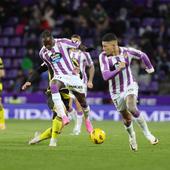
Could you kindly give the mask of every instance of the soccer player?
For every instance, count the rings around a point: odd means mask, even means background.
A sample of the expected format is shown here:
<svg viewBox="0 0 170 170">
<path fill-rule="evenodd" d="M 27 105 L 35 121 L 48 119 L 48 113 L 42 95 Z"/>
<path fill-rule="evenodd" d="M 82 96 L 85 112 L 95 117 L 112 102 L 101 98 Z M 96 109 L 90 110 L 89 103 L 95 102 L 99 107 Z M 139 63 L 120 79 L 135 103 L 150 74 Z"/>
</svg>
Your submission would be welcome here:
<svg viewBox="0 0 170 170">
<path fill-rule="evenodd" d="M 48 70 L 47 64 L 46 66 L 45 63 L 42 63 L 40 67 L 34 71 L 32 75 L 29 76 L 27 81 L 23 84 L 22 89 L 23 90 L 25 90 L 33 84 L 39 77 L 42 73 Z M 48 139 L 52 136 L 52 127 L 49 128 L 45 130 L 45 131 L 41 133 L 37 132 L 35 132 L 34 138 L 29 141 L 29 143 L 30 145 L 35 144 L 41 141 Z M 56 110 L 53 103 L 52 98 L 51 92 L 49 87 L 48 86 L 46 93 L 47 99 L 47 103 L 50 110 L 52 111 L 53 115 L 53 119 L 54 121 L 57 115 Z M 69 102 L 70 98 L 68 89 L 61 89 L 60 92 L 62 100 L 67 111 L 68 109 L 69 111 Z M 53 72 L 50 68 L 48 72 L 49 74 L 49 82 L 51 79 L 52 76 L 53 78 Z"/>
<path fill-rule="evenodd" d="M 136 140 L 136 137 L 132 122 L 132 117 L 134 117 L 141 128 L 145 136 L 153 145 L 158 143 L 158 139 L 154 137 L 149 130 L 146 122 L 144 118 L 140 112 L 137 106 L 138 86 L 132 74 L 130 66 L 132 58 L 133 59 L 141 60 L 144 63 L 146 72 L 149 73 L 153 73 L 154 69 L 147 55 L 140 51 L 133 48 L 127 47 L 119 47 L 117 37 L 112 33 L 108 33 L 103 36 L 102 41 L 103 52 L 99 56 L 100 67 L 104 81 L 109 81 L 109 89 L 112 100 L 117 110 L 121 113 L 125 127 L 128 133 L 129 137 L 130 148 L 135 152 L 138 148 Z"/>
<path fill-rule="evenodd" d="M 77 72 L 77 68 L 75 68 L 70 58 L 68 50 L 70 48 L 78 48 L 80 44 L 64 38 L 58 39 L 54 39 L 54 38 L 50 32 L 46 30 L 42 34 L 42 40 L 43 46 L 40 51 L 39 54 L 41 58 L 46 64 L 47 66 L 53 70 L 54 75 L 51 81 L 50 82 L 50 87 L 52 95 L 52 98 L 56 109 L 57 115 L 57 117 L 54 122 L 52 127 L 52 131 L 53 131 L 49 146 L 56 146 L 57 142 L 57 135 L 60 131 L 63 125 L 64 125 L 69 122 L 68 117 L 65 116 L 65 112 L 62 100 L 60 95 L 59 90 L 66 87 L 75 95 L 81 106 L 85 117 L 85 122 L 87 131 L 90 133 L 92 132 L 93 128 L 88 115 L 90 110 L 88 105 L 87 104 L 85 96 L 85 92 L 83 88 L 83 84 Z M 58 117 L 62 119 L 62 123 L 58 118 Z"/>
<path fill-rule="evenodd" d="M 93 88 L 93 84 L 94 72 L 95 71 L 93 62 L 91 58 L 90 53 L 85 51 L 84 49 L 83 51 L 81 50 L 76 48 L 72 48 L 71 50 L 70 48 L 70 56 L 72 60 L 77 60 L 79 65 L 78 66 L 80 70 L 80 75 L 83 83 L 83 87 L 85 92 L 85 95 L 87 95 L 87 88 Z M 75 135 L 79 135 L 81 131 L 81 128 L 83 116 L 83 112 L 80 104 L 77 99 L 75 99 L 76 109 L 77 115 L 76 113 L 76 118 L 75 125 L 73 130 L 73 134 Z M 75 34 L 73 36 L 72 34 L 71 40 L 74 42 L 82 44 L 81 43 L 81 37 L 79 35 Z M 87 68 L 88 68 L 89 78 L 87 78 L 86 69 Z M 70 105 L 72 105 L 73 100 L 72 99 Z M 74 97 L 73 98 L 74 100 Z"/>
<path fill-rule="evenodd" d="M 2 103 L 1 92 L 2 94 L 3 86 L 1 80 L 0 81 L 0 130 L 4 130 L 6 128 L 5 123 L 4 113 L 4 109 Z M 5 72 L 3 62 L 1 56 L 0 58 L 0 79 L 5 76 Z"/>
</svg>

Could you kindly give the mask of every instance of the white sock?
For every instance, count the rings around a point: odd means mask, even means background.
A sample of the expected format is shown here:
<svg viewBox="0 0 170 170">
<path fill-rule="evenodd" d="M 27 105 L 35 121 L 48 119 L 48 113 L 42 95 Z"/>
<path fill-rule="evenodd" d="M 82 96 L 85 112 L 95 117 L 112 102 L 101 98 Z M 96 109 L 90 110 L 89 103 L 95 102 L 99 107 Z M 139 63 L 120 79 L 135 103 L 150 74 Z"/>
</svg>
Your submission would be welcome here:
<svg viewBox="0 0 170 170">
<path fill-rule="evenodd" d="M 135 133 L 133 126 L 133 123 L 131 122 L 130 126 L 127 127 L 126 125 L 125 128 L 127 130 L 129 137 L 131 137 L 132 138 Z"/>
<path fill-rule="evenodd" d="M 52 99 L 54 103 L 56 111 L 58 115 L 58 116 L 62 118 L 62 117 L 66 116 L 65 109 L 64 110 L 64 105 L 61 98 L 60 93 L 53 93 L 52 95 Z"/>
<path fill-rule="evenodd" d="M 83 115 L 78 115 L 77 113 L 76 119 L 75 126 L 74 130 L 81 131 L 81 128 L 83 119 Z"/>
<path fill-rule="evenodd" d="M 75 122 L 76 118 L 77 112 L 73 107 L 72 110 L 73 111 L 68 112 L 69 121 L 70 120 L 74 120 Z"/>
<path fill-rule="evenodd" d="M 152 137 L 153 139 L 153 136 L 149 130 L 146 122 L 142 114 L 140 114 L 138 118 L 134 118 L 142 130 L 145 137 L 149 140 L 151 140 Z"/>
</svg>

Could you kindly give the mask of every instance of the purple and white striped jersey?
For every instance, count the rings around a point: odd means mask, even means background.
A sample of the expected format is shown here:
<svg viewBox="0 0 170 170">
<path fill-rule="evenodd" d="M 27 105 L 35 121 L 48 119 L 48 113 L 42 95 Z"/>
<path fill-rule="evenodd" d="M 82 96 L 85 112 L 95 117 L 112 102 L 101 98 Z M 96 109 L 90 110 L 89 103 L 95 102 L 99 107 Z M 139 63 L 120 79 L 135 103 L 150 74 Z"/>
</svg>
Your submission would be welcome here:
<svg viewBox="0 0 170 170">
<path fill-rule="evenodd" d="M 74 73 L 73 74 L 74 67 L 71 60 L 69 53 L 69 48 L 78 48 L 79 44 L 75 43 L 68 39 L 63 38 L 61 39 L 54 39 L 55 41 L 55 43 L 51 50 L 49 50 L 43 46 L 40 51 L 39 54 L 41 58 L 47 65 L 49 67 L 53 70 L 55 76 L 56 75 L 73 75 Z"/>
<path fill-rule="evenodd" d="M 144 53 L 140 51 L 133 48 L 119 47 L 120 49 L 120 54 L 116 56 L 107 56 L 105 52 L 103 51 L 99 56 L 100 67 L 102 74 L 104 80 L 109 80 L 109 90 L 112 94 L 116 94 L 124 91 L 127 87 L 128 86 L 134 82 L 135 82 L 134 78 L 132 74 L 130 66 L 132 58 L 133 59 L 135 59 L 142 60 L 142 61 L 146 67 L 146 69 L 153 69 L 153 67 L 147 55 Z M 118 62 L 121 62 L 119 61 L 127 63 L 126 64 L 126 67 L 123 69 L 119 71 L 117 70 L 118 66 Z"/>
<path fill-rule="evenodd" d="M 89 66 L 89 67 L 93 65 L 93 62 L 89 53 L 87 52 L 83 52 L 80 50 L 75 50 L 77 51 L 72 51 L 70 52 L 70 56 L 71 58 L 75 58 L 77 60 L 79 64 L 80 70 L 82 74 L 83 83 L 87 84 L 87 80 L 86 67 Z"/>
</svg>

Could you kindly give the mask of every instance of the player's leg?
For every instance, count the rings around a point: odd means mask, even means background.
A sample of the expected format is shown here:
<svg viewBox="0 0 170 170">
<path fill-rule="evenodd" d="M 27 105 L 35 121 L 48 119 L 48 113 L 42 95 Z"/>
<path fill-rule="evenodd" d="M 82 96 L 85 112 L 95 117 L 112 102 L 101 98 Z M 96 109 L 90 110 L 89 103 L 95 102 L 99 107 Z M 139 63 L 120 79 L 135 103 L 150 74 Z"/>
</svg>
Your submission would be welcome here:
<svg viewBox="0 0 170 170">
<path fill-rule="evenodd" d="M 138 148 L 136 140 L 136 136 L 133 126 L 132 117 L 130 113 L 126 110 L 122 111 L 119 112 L 121 113 L 123 120 L 124 126 L 126 130 L 128 133 L 129 138 L 129 142 L 131 150 L 136 151 L 137 151 Z"/>
<path fill-rule="evenodd" d="M 78 135 L 80 134 L 81 130 L 81 128 L 83 120 L 83 111 L 80 104 L 77 99 L 75 99 L 76 109 L 77 112 L 76 117 L 75 125 L 73 130 L 73 134 Z M 87 86 L 84 82 L 83 85 L 83 87 L 85 92 L 85 96 L 87 96 Z"/>
<path fill-rule="evenodd" d="M 79 135 L 81 131 L 81 128 L 83 120 L 83 111 L 80 104 L 77 99 L 75 99 L 76 109 L 77 112 L 75 121 L 75 125 L 73 130 L 73 134 L 75 135 Z"/>
<path fill-rule="evenodd" d="M 4 130 L 6 128 L 5 123 L 4 110 L 2 103 L 2 99 L 0 96 L 0 130 Z"/>
<path fill-rule="evenodd" d="M 52 95 L 52 99 L 54 103 L 56 110 L 58 114 L 58 116 L 62 118 L 63 125 L 65 125 L 69 123 L 69 120 L 65 112 L 63 101 L 62 102 L 61 96 L 59 92 L 59 88 L 60 90 L 63 86 L 64 88 L 64 83 L 58 80 L 54 79 L 52 81 L 51 79 L 50 86 L 50 87 Z"/>
<path fill-rule="evenodd" d="M 87 131 L 90 133 L 93 131 L 93 127 L 89 118 L 90 109 L 88 105 L 87 104 L 86 100 L 85 93 L 80 93 L 76 91 L 73 91 L 73 93 L 77 99 L 80 104 L 84 114 L 85 119 L 85 123 Z"/>
<path fill-rule="evenodd" d="M 48 92 L 48 89 L 46 93 L 47 97 L 47 103 L 49 108 L 53 114 L 52 121 L 52 127 L 54 123 L 55 125 L 55 121 L 53 124 L 53 120 L 56 118 L 57 114 L 56 110 L 54 106 L 54 103 L 52 99 L 52 95 L 50 89 Z M 51 127 L 42 132 L 39 136 L 40 141 L 41 141 L 51 138 L 53 131 L 55 131 L 55 129 L 54 129 Z"/>
<path fill-rule="evenodd" d="M 117 95 L 113 95 L 111 92 L 111 97 L 114 104 L 117 110 L 117 111 L 121 113 L 124 125 L 125 128 L 128 134 L 129 138 L 129 142 L 131 150 L 136 151 L 137 151 L 138 147 L 137 149 L 136 135 L 133 127 L 132 116 L 127 110 L 126 108 L 126 104 L 123 95 L 124 97 L 124 93 L 119 94 Z"/>
<path fill-rule="evenodd" d="M 70 120 L 72 120 L 76 121 L 76 117 L 77 113 L 76 109 L 73 107 L 73 103 L 75 100 L 75 96 L 74 98 L 72 94 L 70 97 L 69 103 L 68 116 Z"/>
<path fill-rule="evenodd" d="M 56 116 L 52 121 L 52 132 L 49 146 L 56 146 L 57 144 L 57 138 L 58 136 L 61 132 L 62 126 L 63 128 L 62 119 L 60 117 Z"/>
<path fill-rule="evenodd" d="M 41 141 L 51 138 L 52 132 L 52 127 L 51 127 L 49 128 L 48 128 L 44 131 L 42 133 L 38 132 L 35 132 L 34 137 L 35 138 L 32 138 L 29 142 L 30 145 L 32 145 L 40 142 Z M 48 89 L 46 93 L 47 99 L 47 103 L 50 110 L 52 111 L 53 115 L 53 120 L 57 115 L 57 114 L 55 110 L 53 101 L 52 100 L 51 91 L 49 90 Z"/>
<path fill-rule="evenodd" d="M 136 95 L 132 94 L 128 94 L 130 95 L 127 95 L 126 100 L 126 105 L 128 110 L 134 117 L 138 124 L 141 128 L 145 136 L 150 142 L 152 144 L 156 144 L 158 143 L 158 139 L 153 136 L 149 130 L 149 129 L 145 120 L 143 116 L 140 112 L 137 107 L 137 99 Z"/>
</svg>

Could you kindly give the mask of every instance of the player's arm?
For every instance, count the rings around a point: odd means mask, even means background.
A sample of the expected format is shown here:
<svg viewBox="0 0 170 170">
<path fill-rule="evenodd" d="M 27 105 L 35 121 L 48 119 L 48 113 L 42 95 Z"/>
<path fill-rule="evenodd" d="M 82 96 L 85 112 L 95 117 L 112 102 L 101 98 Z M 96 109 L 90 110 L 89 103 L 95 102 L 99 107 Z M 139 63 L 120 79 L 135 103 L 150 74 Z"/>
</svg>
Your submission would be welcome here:
<svg viewBox="0 0 170 170">
<path fill-rule="evenodd" d="M 63 39 L 58 39 L 56 40 L 60 43 L 64 43 L 67 48 L 79 48 L 79 47 L 81 43 L 82 42 L 75 41 L 75 42 L 71 40 L 66 38 L 61 38 Z"/>
<path fill-rule="evenodd" d="M 90 55 L 91 54 L 86 52 L 85 54 L 87 62 L 87 64 L 89 68 L 88 70 L 89 76 L 87 84 L 88 89 L 89 88 L 93 88 L 93 80 L 95 71 L 94 64 Z"/>
<path fill-rule="evenodd" d="M 100 66 L 103 78 L 105 81 L 109 80 L 115 77 L 118 73 L 124 69 L 125 69 L 126 65 L 126 63 L 124 62 L 119 62 L 119 64 L 118 68 L 113 71 L 110 70 L 108 59 L 103 55 L 101 53 L 99 57 Z"/>
<path fill-rule="evenodd" d="M 94 65 L 91 65 L 89 68 L 89 78 L 87 84 L 88 88 L 93 88 L 93 81 L 95 70 Z"/>
<path fill-rule="evenodd" d="M 131 55 L 132 53 L 133 58 L 137 59 L 142 61 L 145 66 L 145 69 L 147 73 L 153 73 L 154 72 L 154 68 L 153 65 L 152 65 L 150 60 L 146 53 L 143 52 L 139 50 L 137 50 L 133 48 L 129 48 L 130 50 L 129 51 Z"/>
<path fill-rule="evenodd" d="M 23 90 L 25 90 L 33 84 L 31 83 L 34 83 L 39 77 L 42 73 L 48 70 L 48 68 L 46 64 L 44 63 L 42 63 L 40 67 L 37 69 L 29 76 L 27 81 L 23 84 L 22 89 Z"/>
</svg>

